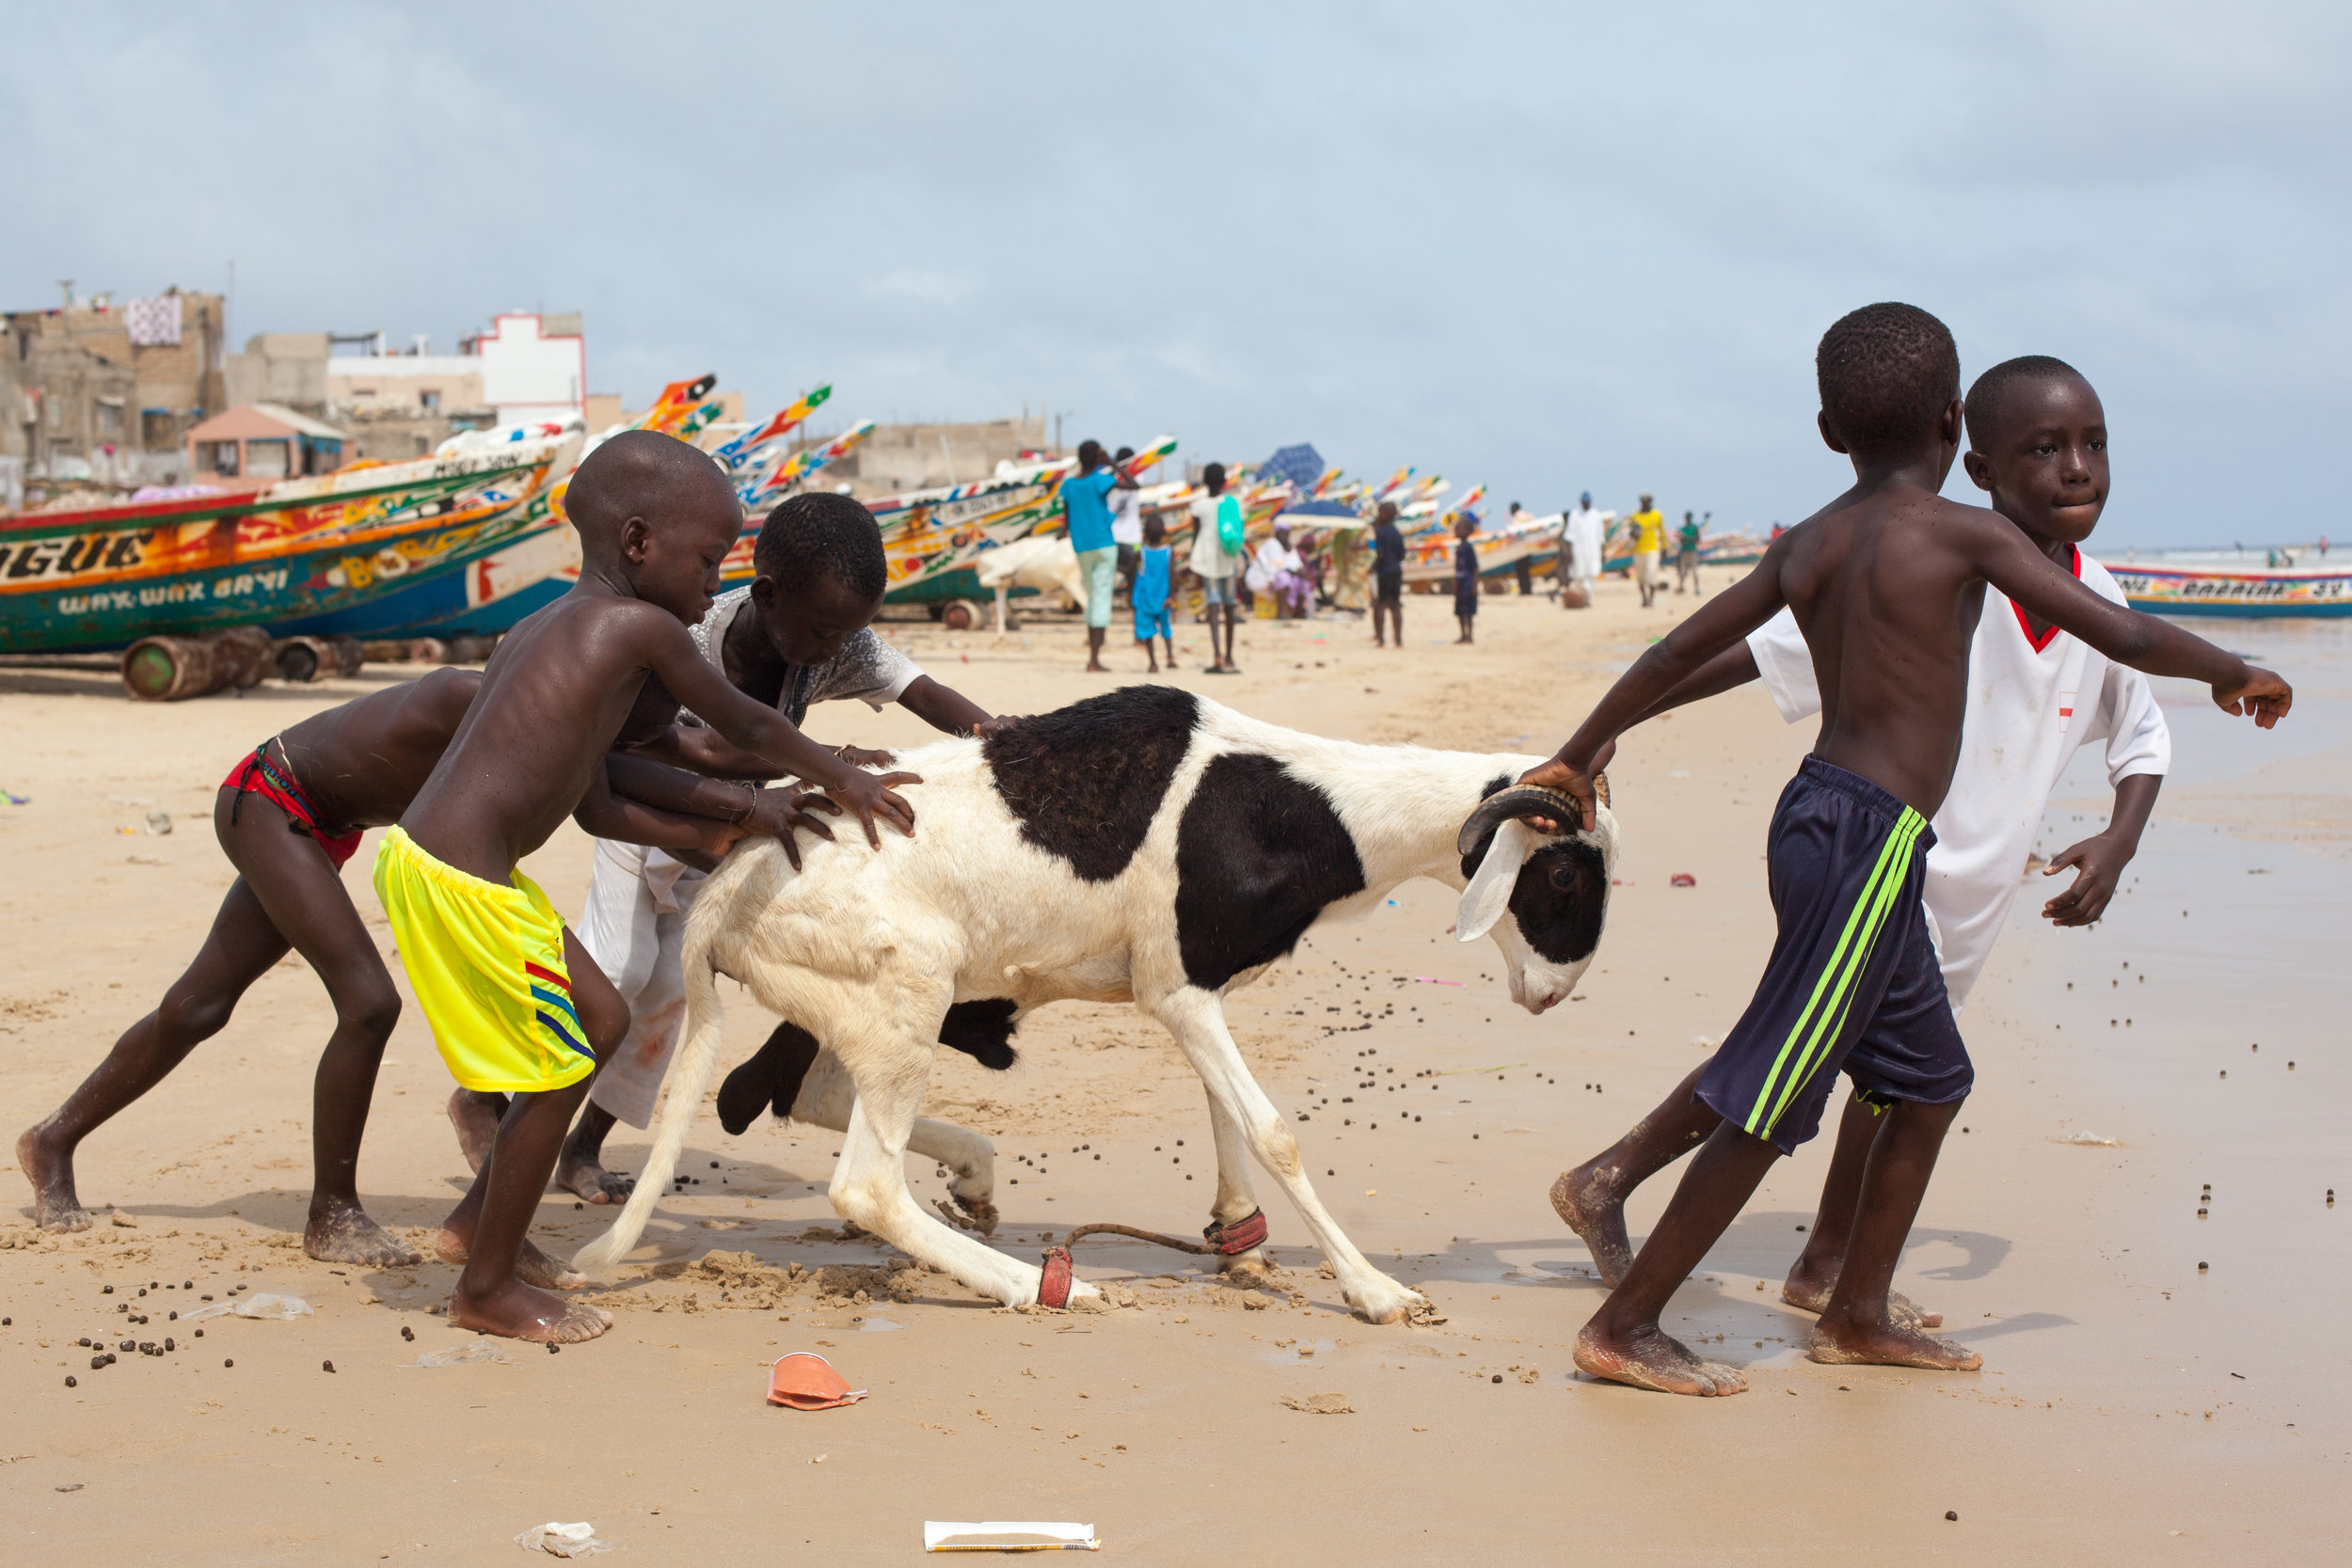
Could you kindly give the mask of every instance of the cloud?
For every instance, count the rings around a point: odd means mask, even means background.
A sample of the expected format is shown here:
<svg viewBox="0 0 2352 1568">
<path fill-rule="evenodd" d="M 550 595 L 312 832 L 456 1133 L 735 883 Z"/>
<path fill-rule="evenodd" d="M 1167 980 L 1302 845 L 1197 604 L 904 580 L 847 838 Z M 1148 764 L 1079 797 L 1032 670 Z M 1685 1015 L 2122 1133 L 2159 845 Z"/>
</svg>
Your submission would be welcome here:
<svg viewBox="0 0 2352 1568">
<path fill-rule="evenodd" d="M 1911 298 L 1950 321 L 1971 369 L 2020 352 L 2057 352 L 2092 374 L 2115 421 L 2114 545 L 2321 531 L 2335 506 L 2334 430 L 2352 383 L 2352 312 L 2338 281 L 2352 194 L 2352 11 L 2326 5 L 2030 0 L 1941 10 L 1865 4 L 1429 8 L 1393 4 L 1129 11 L 1051 2 L 1011 13 L 942 4 L 807 9 L 713 1 L 650 24 L 641 5 L 513 8 L 491 29 L 457 5 L 50 8 L 14 17 L 0 94 L 20 154 L 0 162 L 0 299 L 38 305 L 69 275 L 86 288 L 221 287 L 236 260 L 235 328 L 460 332 L 515 306 L 584 310 L 592 384 L 641 399 L 667 379 L 709 370 L 765 407 L 830 379 L 833 417 L 991 417 L 1048 402 L 1108 441 L 1174 431 L 1190 457 L 1254 458 L 1302 437 L 1359 473 L 1411 463 L 1547 509 L 1584 488 L 1611 506 L 1643 489 L 1737 526 L 1799 518 L 1845 483 L 1812 430 L 1811 348 L 1829 320 L 1869 298 Z M 2258 471 L 2262 516 L 2222 518 Z M 89 116 L 87 84 L 103 76 L 108 113 Z"/>
</svg>

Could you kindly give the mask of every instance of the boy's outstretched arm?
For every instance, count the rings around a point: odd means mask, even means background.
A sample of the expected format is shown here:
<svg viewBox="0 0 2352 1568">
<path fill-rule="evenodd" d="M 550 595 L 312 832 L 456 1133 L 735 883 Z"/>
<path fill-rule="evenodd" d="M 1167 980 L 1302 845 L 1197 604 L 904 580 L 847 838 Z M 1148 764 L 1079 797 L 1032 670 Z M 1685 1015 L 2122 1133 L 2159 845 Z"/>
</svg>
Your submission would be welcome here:
<svg viewBox="0 0 2352 1568">
<path fill-rule="evenodd" d="M 670 617 L 638 619 L 641 656 L 682 706 L 701 717 L 727 739 L 767 761 L 776 774 L 792 774 L 820 787 L 859 819 L 872 846 L 881 846 L 873 819 L 880 815 L 910 835 L 914 832 L 913 808 L 888 786 L 893 784 L 921 782 L 913 775 L 894 774 L 880 778 L 856 768 L 806 736 L 779 712 L 743 694 L 700 655 L 682 624 Z"/>
<path fill-rule="evenodd" d="M 2086 927 L 2100 919 L 2119 886 L 2121 873 L 2133 858 L 2164 779 L 2161 774 L 2134 774 L 2118 783 L 2108 828 L 2058 852 L 2043 869 L 2045 878 L 2073 867 L 2077 873 L 2074 883 L 2045 903 L 2042 914 L 2059 927 Z"/>
<path fill-rule="evenodd" d="M 1645 652 L 1609 691 L 1551 760 L 1529 771 L 1518 782 L 1563 791 L 1581 802 L 1582 827 L 1589 831 L 1596 822 L 1592 774 L 1599 768 L 1598 754 L 1624 731 L 1660 708 L 1659 704 L 1783 608 L 1779 568 L 1790 535 L 1785 535 L 1748 576 L 1711 600 Z"/>
<path fill-rule="evenodd" d="M 2217 704 L 2227 711 L 2250 715 L 2261 728 L 2272 728 L 2292 707 L 2292 689 L 2282 678 L 2170 624 L 2105 599 L 2033 546 L 2021 531 L 1988 513 L 1989 521 L 1954 525 L 1971 563 L 1988 581 L 2029 612 L 2070 632 L 2118 663 L 2150 673 L 2186 677 L 2207 682 Z"/>
<path fill-rule="evenodd" d="M 759 783 L 778 776 L 774 768 L 762 758 L 733 744 L 714 731 L 701 725 L 674 724 L 650 739 L 628 749 L 629 755 L 684 769 L 715 780 Z"/>
<path fill-rule="evenodd" d="M 582 830 L 596 837 L 672 850 L 692 850 L 713 855 L 723 855 L 745 832 L 751 800 L 744 791 L 736 788 L 738 809 L 724 816 L 688 815 L 614 793 L 606 769 L 596 769 L 572 816 Z"/>
<path fill-rule="evenodd" d="M 962 694 L 924 674 L 910 683 L 898 698 L 898 704 L 939 731 L 951 735 L 986 736 L 999 726 L 999 721 Z"/>
</svg>

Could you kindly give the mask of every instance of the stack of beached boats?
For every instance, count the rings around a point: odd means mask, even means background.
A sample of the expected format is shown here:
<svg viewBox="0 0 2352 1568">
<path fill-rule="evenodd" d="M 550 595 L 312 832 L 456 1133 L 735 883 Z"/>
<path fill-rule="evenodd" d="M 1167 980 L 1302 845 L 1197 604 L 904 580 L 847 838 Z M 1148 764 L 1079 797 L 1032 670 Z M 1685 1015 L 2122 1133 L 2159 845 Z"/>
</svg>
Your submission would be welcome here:
<svg viewBox="0 0 2352 1568">
<path fill-rule="evenodd" d="M 479 651 L 577 581 L 580 553 L 562 505 L 572 469 L 599 440 L 576 418 L 459 435 L 430 457 L 398 464 L 358 463 L 326 476 L 215 488 L 186 486 L 147 499 L 0 515 L 0 655 L 123 651 L 124 681 L 136 695 L 165 699 L 252 683 L 272 673 L 298 680 L 356 670 L 362 653 Z M 1349 481 L 1302 445 L 1229 471 L 1252 546 L 1281 522 L 1315 530 L 1364 528 L 1381 502 L 1394 502 L 1407 543 L 1407 586 L 1438 592 L 1452 579 L 1456 523 L 1470 518 L 1484 579 L 1553 571 L 1563 517 L 1517 515 L 1491 524 L 1481 515 L 1482 484 L 1449 501 L 1445 479 L 1401 467 L 1385 482 Z M 891 605 L 922 606 L 955 625 L 977 624 L 983 598 L 975 565 L 989 549 L 1064 528 L 1061 487 L 1076 465 L 1069 458 L 1001 465 L 993 477 L 868 500 L 885 539 Z M 2352 613 L 2352 569 L 2247 570 L 2194 565 L 2108 564 L 2135 606 L 2169 614 L 2336 615 Z M 862 420 L 822 444 L 795 443 L 792 436 L 832 393 L 822 385 L 712 451 L 736 483 L 746 524 L 722 572 L 730 586 L 750 580 L 753 543 L 766 511 L 856 447 L 875 426 Z M 693 439 L 720 419 L 711 375 L 673 383 L 632 425 Z M 1192 540 L 1194 486 L 1181 481 L 1145 485 L 1138 499 L 1184 560 Z M 1745 533 L 1710 534 L 1702 560 L 1717 566 L 1756 561 L 1766 542 Z M 1631 565 L 1627 524 L 1612 516 L 1603 569 Z M 1177 449 L 1173 436 L 1149 443 L 1126 466 L 1138 479 Z"/>
</svg>

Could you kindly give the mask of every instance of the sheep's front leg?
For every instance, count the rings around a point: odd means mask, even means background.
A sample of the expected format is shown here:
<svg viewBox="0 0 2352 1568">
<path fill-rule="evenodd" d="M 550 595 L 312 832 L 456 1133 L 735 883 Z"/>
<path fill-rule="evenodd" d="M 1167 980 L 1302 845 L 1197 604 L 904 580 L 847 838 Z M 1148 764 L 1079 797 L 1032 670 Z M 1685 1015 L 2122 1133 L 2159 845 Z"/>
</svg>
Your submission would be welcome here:
<svg viewBox="0 0 2352 1568">
<path fill-rule="evenodd" d="M 984 1235 L 993 1233 L 999 1219 L 993 1201 L 993 1146 L 988 1138 L 960 1126 L 917 1116 L 912 1121 L 906 1147 L 915 1154 L 931 1160 L 951 1173 L 950 1190 L 961 1215 L 942 1208 L 951 1221 Z M 855 1082 L 834 1051 L 822 1049 L 804 1076 L 789 1115 L 794 1121 L 847 1132 L 857 1098 Z"/>
<path fill-rule="evenodd" d="M 927 1055 L 915 1071 L 863 1073 L 848 1121 L 842 1157 L 829 1193 L 836 1212 L 918 1260 L 942 1269 L 970 1288 L 1011 1307 L 1037 1301 L 1042 1272 L 952 1229 L 916 1205 L 905 1182 L 904 1159 L 922 1088 Z M 1071 1299 L 1100 1294 L 1092 1286 L 1073 1280 Z"/>
<path fill-rule="evenodd" d="M 1248 1217 L 1260 1208 L 1248 1177 L 1247 1159 L 1248 1140 L 1244 1129 L 1224 1107 L 1216 1094 L 1208 1095 L 1208 1107 L 1216 1156 L 1216 1190 L 1211 1218 L 1218 1224 L 1232 1224 Z M 1262 1246 L 1219 1258 L 1218 1268 L 1227 1273 L 1263 1274 L 1270 1264 Z"/>
<path fill-rule="evenodd" d="M 1424 1304 L 1422 1297 L 1374 1268 L 1327 1212 L 1305 1176 L 1295 1138 L 1286 1123 L 1248 1072 L 1230 1035 L 1217 996 L 1188 986 L 1167 997 L 1152 1010 L 1176 1039 L 1206 1087 L 1216 1113 L 1230 1117 L 1260 1162 L 1283 1186 L 1333 1268 L 1349 1306 L 1369 1321 L 1383 1323 L 1400 1322 L 1412 1307 Z"/>
</svg>

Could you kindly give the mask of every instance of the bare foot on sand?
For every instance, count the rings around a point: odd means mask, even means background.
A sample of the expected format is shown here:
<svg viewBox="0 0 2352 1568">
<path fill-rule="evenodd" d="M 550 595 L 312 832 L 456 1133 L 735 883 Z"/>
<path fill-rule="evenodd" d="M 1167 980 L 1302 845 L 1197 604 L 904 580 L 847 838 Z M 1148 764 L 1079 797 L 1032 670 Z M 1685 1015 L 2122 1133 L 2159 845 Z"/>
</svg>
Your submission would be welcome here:
<svg viewBox="0 0 2352 1568">
<path fill-rule="evenodd" d="M 25 1130 L 16 1144 L 18 1164 L 35 1190 L 35 1222 L 41 1229 L 63 1233 L 91 1228 L 93 1218 L 78 1200 L 70 1154 L 45 1148 L 41 1138 L 42 1125 Z"/>
<path fill-rule="evenodd" d="M 373 1267 L 407 1267 L 421 1262 L 421 1255 L 391 1235 L 356 1205 L 338 1205 L 310 1219 L 304 1234 L 303 1250 L 311 1259 Z"/>
<path fill-rule="evenodd" d="M 1806 1352 L 1812 1360 L 1825 1364 L 1875 1364 L 1944 1370 L 1973 1371 L 1981 1368 L 1981 1356 L 1948 1339 L 1891 1323 L 1863 1325 L 1824 1317 L 1815 1325 Z"/>
<path fill-rule="evenodd" d="M 569 1303 L 517 1281 L 509 1281 L 504 1288 L 475 1298 L 459 1293 L 452 1296 L 447 1319 L 456 1326 L 532 1342 L 549 1343 L 577 1343 L 598 1337 L 612 1327 L 612 1316 L 584 1303 Z"/>
<path fill-rule="evenodd" d="M 457 1135 L 461 1150 L 471 1171 L 478 1174 L 490 1152 L 505 1108 L 501 1098 L 460 1087 L 453 1092 L 446 1110 Z"/>
<path fill-rule="evenodd" d="M 576 1290 L 586 1283 L 586 1275 L 559 1264 L 526 1239 L 517 1256 L 515 1277 L 523 1284 L 548 1290 Z M 435 1249 L 437 1256 L 446 1262 L 462 1265 L 469 1259 L 470 1240 L 445 1227 L 436 1237 Z"/>
<path fill-rule="evenodd" d="M 1824 1282 L 1792 1272 L 1784 1284 L 1781 1298 L 1785 1304 L 1817 1315 L 1824 1311 L 1836 1282 L 1835 1276 Z M 1891 1322 L 1900 1328 L 1932 1328 L 1941 1326 L 1943 1320 L 1940 1314 L 1928 1311 L 1899 1291 L 1889 1291 L 1888 1295 L 1888 1314 Z"/>
<path fill-rule="evenodd" d="M 1653 1325 L 1622 1339 L 1608 1336 L 1589 1323 L 1579 1336 L 1573 1358 L 1576 1366 L 1589 1375 L 1655 1391 L 1701 1397 L 1722 1397 L 1745 1391 L 1747 1385 L 1740 1371 L 1725 1364 L 1705 1360 Z"/>
<path fill-rule="evenodd" d="M 554 1189 L 568 1192 L 591 1204 L 605 1205 L 624 1202 L 634 1188 L 635 1180 L 630 1176 L 607 1170 L 596 1157 L 576 1150 L 567 1146 L 555 1172 Z"/>
<path fill-rule="evenodd" d="M 1604 1283 L 1613 1289 L 1623 1280 L 1632 1262 L 1632 1249 L 1624 1221 L 1622 1201 L 1589 1164 L 1562 1173 L 1550 1189 L 1549 1197 L 1556 1213 L 1587 1246 Z"/>
</svg>

